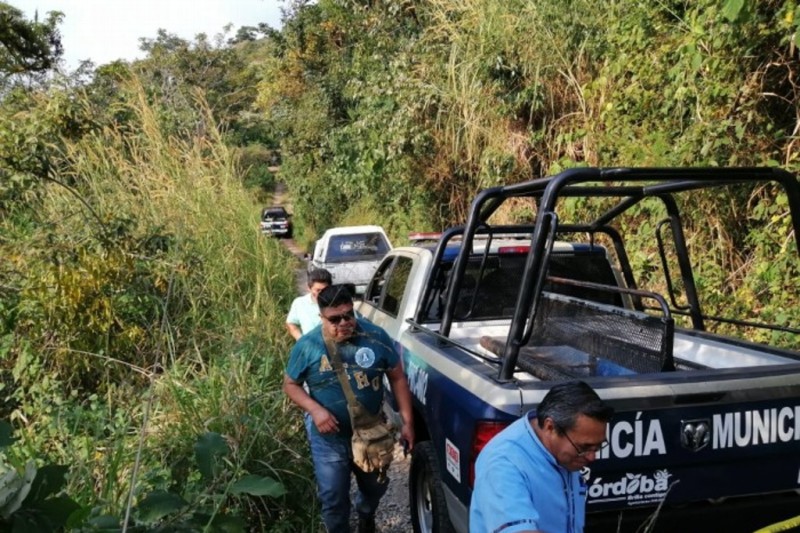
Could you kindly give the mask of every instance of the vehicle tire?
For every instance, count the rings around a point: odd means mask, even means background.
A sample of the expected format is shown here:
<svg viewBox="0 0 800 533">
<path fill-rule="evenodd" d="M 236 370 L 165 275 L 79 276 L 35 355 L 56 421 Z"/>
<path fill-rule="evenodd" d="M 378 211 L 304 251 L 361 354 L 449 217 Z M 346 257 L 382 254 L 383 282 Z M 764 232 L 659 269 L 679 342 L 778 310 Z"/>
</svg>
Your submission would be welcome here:
<svg viewBox="0 0 800 533">
<path fill-rule="evenodd" d="M 441 474 L 433 445 L 430 441 L 424 441 L 416 444 L 412 452 L 409 483 L 409 498 L 412 524 L 414 533 L 455 533 L 449 518 L 442 485 Z"/>
</svg>

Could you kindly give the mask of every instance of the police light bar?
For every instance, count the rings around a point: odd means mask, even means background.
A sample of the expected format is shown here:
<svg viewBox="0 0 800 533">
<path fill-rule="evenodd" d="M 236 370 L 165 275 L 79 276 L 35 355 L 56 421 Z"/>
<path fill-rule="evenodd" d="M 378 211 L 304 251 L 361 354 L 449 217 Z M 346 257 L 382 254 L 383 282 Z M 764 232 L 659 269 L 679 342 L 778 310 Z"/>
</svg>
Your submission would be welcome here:
<svg viewBox="0 0 800 533">
<path fill-rule="evenodd" d="M 409 242 L 432 241 L 437 241 L 441 238 L 442 234 L 441 232 L 415 232 L 413 233 L 409 233 L 408 238 Z"/>
<path fill-rule="evenodd" d="M 503 246 L 498 248 L 498 254 L 527 254 L 530 250 L 530 246 Z"/>
</svg>

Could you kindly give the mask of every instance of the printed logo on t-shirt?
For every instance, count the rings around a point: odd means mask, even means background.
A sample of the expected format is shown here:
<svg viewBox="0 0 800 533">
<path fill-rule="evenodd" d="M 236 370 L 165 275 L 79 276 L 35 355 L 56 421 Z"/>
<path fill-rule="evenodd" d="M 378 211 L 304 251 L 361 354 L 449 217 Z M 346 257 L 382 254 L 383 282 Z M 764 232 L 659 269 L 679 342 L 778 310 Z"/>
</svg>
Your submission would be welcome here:
<svg viewBox="0 0 800 533">
<path fill-rule="evenodd" d="M 328 372 L 333 371 L 333 369 L 328 359 L 327 355 L 323 354 L 320 359 L 320 363 L 319 372 Z"/>
<path fill-rule="evenodd" d="M 374 351 L 370 348 L 366 347 L 361 347 L 356 351 L 355 356 L 355 360 L 358 365 L 363 368 L 368 368 L 372 367 L 375 362 L 375 355 Z"/>
</svg>

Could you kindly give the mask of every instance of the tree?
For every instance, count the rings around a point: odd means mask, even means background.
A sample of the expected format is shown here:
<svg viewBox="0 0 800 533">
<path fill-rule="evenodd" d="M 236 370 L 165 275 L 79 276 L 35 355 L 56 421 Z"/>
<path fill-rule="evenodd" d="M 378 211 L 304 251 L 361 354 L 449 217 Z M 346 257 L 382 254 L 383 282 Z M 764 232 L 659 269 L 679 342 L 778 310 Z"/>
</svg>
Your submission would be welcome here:
<svg viewBox="0 0 800 533">
<path fill-rule="evenodd" d="M 26 20 L 20 10 L 4 2 L 0 2 L 0 74 L 3 85 L 7 85 L 10 78 L 21 75 L 47 72 L 56 66 L 63 52 L 60 34 L 57 27 L 63 18 L 63 13 L 56 11 L 49 12 L 45 22 L 39 22 L 36 16 L 33 21 Z"/>
</svg>

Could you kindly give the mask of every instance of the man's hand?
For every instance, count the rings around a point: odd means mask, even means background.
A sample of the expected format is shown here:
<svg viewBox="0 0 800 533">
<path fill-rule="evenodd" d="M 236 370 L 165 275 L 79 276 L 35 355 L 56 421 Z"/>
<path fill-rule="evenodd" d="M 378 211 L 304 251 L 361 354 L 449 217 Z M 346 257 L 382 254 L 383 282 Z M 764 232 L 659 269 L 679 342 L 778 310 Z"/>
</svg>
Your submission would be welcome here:
<svg viewBox="0 0 800 533">
<path fill-rule="evenodd" d="M 404 452 L 407 453 L 413 450 L 415 442 L 415 433 L 413 425 L 414 424 L 404 423 L 401 429 L 401 438 L 404 443 Z"/>
<path fill-rule="evenodd" d="M 302 336 L 302 332 L 299 326 L 295 324 L 286 322 L 286 328 L 289 333 L 295 340 L 300 340 L 298 339 Z"/>
<path fill-rule="evenodd" d="M 293 402 L 310 415 L 319 432 L 325 434 L 335 433 L 339 431 L 339 424 L 337 419 L 325 408 L 309 396 L 300 382 L 296 382 L 285 373 L 283 389 L 286 394 Z"/>
<path fill-rule="evenodd" d="M 407 381 L 400 364 L 399 364 L 386 373 L 390 382 L 392 391 L 399 408 L 403 423 L 401 430 L 401 437 L 406 443 L 407 450 L 411 452 L 415 443 L 415 434 L 413 420 L 413 412 L 411 396 Z"/>
<path fill-rule="evenodd" d="M 319 432 L 323 434 L 336 433 L 339 431 L 339 423 L 335 416 L 331 414 L 328 410 L 321 406 L 309 411 L 309 414 L 314 422 Z"/>
</svg>

